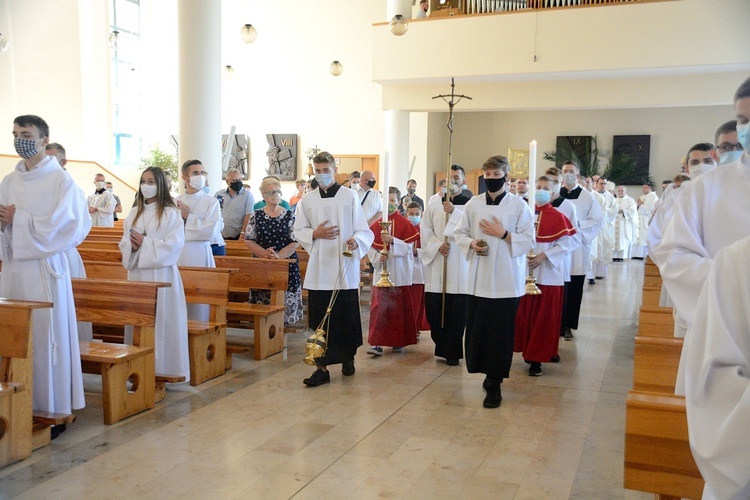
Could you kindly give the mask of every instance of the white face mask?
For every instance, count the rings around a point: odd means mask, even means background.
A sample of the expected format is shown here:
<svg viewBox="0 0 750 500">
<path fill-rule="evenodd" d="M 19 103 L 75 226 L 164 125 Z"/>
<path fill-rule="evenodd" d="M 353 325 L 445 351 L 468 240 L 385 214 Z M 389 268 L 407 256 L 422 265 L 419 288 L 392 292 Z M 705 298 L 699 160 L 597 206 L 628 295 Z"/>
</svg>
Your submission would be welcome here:
<svg viewBox="0 0 750 500">
<path fill-rule="evenodd" d="M 693 180 L 703 174 L 715 169 L 716 165 L 713 163 L 708 164 L 706 163 L 700 163 L 699 165 L 689 166 L 689 174 L 692 180 Z"/>
<path fill-rule="evenodd" d="M 154 197 L 157 195 L 158 189 L 157 185 L 141 184 L 140 187 L 140 191 L 144 198 L 145 199 L 149 199 Z"/>
<path fill-rule="evenodd" d="M 104 181 L 98 181 L 94 183 L 96 184 L 97 189 L 105 189 L 106 185 L 106 182 Z"/>
<path fill-rule="evenodd" d="M 575 186 L 577 182 L 577 177 L 575 173 L 569 173 L 571 172 L 563 174 L 563 180 L 564 184 L 569 185 Z"/>
<path fill-rule="evenodd" d="M 197 175 L 195 176 L 191 176 L 189 181 L 189 185 L 193 188 L 197 190 L 202 190 L 205 184 L 206 180 L 204 176 L 202 175 Z"/>
</svg>

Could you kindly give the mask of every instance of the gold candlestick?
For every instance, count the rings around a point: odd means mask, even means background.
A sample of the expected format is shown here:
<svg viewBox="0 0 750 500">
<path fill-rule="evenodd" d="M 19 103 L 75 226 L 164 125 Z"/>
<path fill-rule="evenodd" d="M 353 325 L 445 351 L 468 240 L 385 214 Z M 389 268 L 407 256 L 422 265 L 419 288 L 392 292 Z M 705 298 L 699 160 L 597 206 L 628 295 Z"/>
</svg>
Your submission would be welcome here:
<svg viewBox="0 0 750 500">
<path fill-rule="evenodd" d="M 525 295 L 540 295 L 542 292 L 538 287 L 536 283 L 536 279 L 533 275 L 533 272 L 529 264 L 528 269 L 528 274 L 525 280 Z M 530 260 L 537 257 L 532 248 L 527 255 L 527 259 Z M 535 229 L 535 236 L 538 230 L 539 221 L 537 217 L 534 223 Z"/>
<path fill-rule="evenodd" d="M 375 286 L 380 287 L 395 287 L 394 283 L 390 280 L 390 273 L 387 269 L 387 261 L 389 253 L 389 245 L 383 241 L 383 248 L 380 252 L 380 255 L 385 257 L 382 261 L 383 266 L 381 271 L 379 280 Z M 381 235 L 388 235 L 392 221 L 386 220 L 379 223 L 381 227 Z"/>
</svg>

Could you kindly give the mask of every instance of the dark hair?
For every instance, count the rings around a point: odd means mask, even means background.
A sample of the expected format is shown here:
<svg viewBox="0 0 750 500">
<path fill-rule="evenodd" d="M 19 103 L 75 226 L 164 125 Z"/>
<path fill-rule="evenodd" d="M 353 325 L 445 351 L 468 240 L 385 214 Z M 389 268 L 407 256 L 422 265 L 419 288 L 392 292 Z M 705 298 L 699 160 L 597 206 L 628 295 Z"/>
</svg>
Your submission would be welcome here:
<svg viewBox="0 0 750 500">
<path fill-rule="evenodd" d="M 420 209 L 421 212 L 422 208 L 420 204 L 416 202 L 412 202 L 408 204 L 406 208 L 407 210 L 410 209 L 416 208 Z"/>
<path fill-rule="evenodd" d="M 350 174 L 349 179 L 356 178 L 361 178 L 361 176 L 360 172 L 356 171 L 354 171 Z"/>
<path fill-rule="evenodd" d="M 447 180 L 443 178 L 438 181 L 438 187 L 445 186 L 447 184 Z"/>
<path fill-rule="evenodd" d="M 335 159 L 330 153 L 326 151 L 322 151 L 316 155 L 313 159 L 313 163 L 318 164 L 324 163 L 329 164 L 335 166 Z"/>
<path fill-rule="evenodd" d="M 716 129 L 715 136 L 715 143 L 719 143 L 719 136 L 723 134 L 728 134 L 736 131 L 737 122 L 736 120 L 732 120 L 723 124 Z"/>
<path fill-rule="evenodd" d="M 66 157 L 66 151 L 65 149 L 61 144 L 52 142 L 54 143 L 50 143 L 46 146 L 45 150 L 49 150 L 54 149 L 62 153 L 63 157 Z"/>
<path fill-rule="evenodd" d="M 181 172 L 184 176 L 189 170 L 191 166 L 198 165 L 202 165 L 202 161 L 195 159 L 191 160 L 189 160 L 184 163 L 181 168 Z"/>
<path fill-rule="evenodd" d="M 667 185 L 672 183 L 673 181 L 671 179 L 667 179 L 663 181 L 662 180 L 662 184 L 667 184 Z"/>
<path fill-rule="evenodd" d="M 542 175 L 536 179 L 537 182 L 542 181 L 548 182 L 552 182 L 554 181 L 545 175 Z"/>
<path fill-rule="evenodd" d="M 747 78 L 739 87 L 736 92 L 734 98 L 734 102 L 740 99 L 750 97 L 750 78 Z"/>
<path fill-rule="evenodd" d="M 165 208 L 170 207 L 175 207 L 174 201 L 169 193 L 165 172 L 161 168 L 154 166 L 149 166 L 142 172 L 141 179 L 144 173 L 151 172 L 155 179 L 157 188 L 156 203 L 157 216 L 158 220 L 158 225 L 160 225 Z M 134 199 L 133 207 L 137 207 L 137 212 L 132 224 L 133 227 L 145 208 L 145 200 L 139 188 Z"/>
<path fill-rule="evenodd" d="M 28 127 L 33 126 L 37 128 L 40 132 L 42 138 L 49 137 L 49 127 L 45 120 L 38 116 L 34 115 L 22 115 L 14 118 L 14 123 L 22 127 Z"/>
<path fill-rule="evenodd" d="M 689 175 L 687 175 L 682 173 L 675 175 L 673 182 L 678 182 L 689 181 L 690 179 Z"/>
<path fill-rule="evenodd" d="M 399 189 L 398 188 L 394 186 L 390 186 L 388 189 L 389 196 L 391 194 L 397 194 L 398 199 L 400 200 L 401 198 L 401 194 Z"/>
<path fill-rule="evenodd" d="M 563 167 L 566 165 L 573 165 L 578 173 L 579 171 L 580 173 L 580 167 L 575 161 L 571 160 L 565 160 L 567 161 L 563 162 Z"/>
<path fill-rule="evenodd" d="M 453 164 L 455 165 L 451 165 L 451 170 L 456 171 L 461 171 L 465 178 L 466 173 L 464 168 L 461 166 L 457 164 Z"/>
<path fill-rule="evenodd" d="M 319 185 L 316 179 L 314 178 L 310 181 L 311 183 L 311 188 L 314 189 L 318 188 Z"/>
<path fill-rule="evenodd" d="M 411 183 L 415 183 L 413 184 L 417 185 L 417 181 L 414 179 L 409 179 L 407 182 L 407 184 Z"/>
<path fill-rule="evenodd" d="M 713 151 L 716 147 L 710 143 L 699 143 L 692 146 L 688 151 L 685 159 L 689 161 L 690 153 L 694 151 L 698 151 L 709 152 Z"/>
<path fill-rule="evenodd" d="M 482 167 L 482 171 L 493 170 L 500 170 L 506 174 L 509 172 L 509 164 L 507 158 L 501 155 L 491 156 L 488 160 L 486 160 Z"/>
<path fill-rule="evenodd" d="M 545 172 L 545 175 L 549 176 L 551 175 L 557 177 L 561 176 L 561 171 L 558 167 L 554 166 L 547 168 Z"/>
</svg>

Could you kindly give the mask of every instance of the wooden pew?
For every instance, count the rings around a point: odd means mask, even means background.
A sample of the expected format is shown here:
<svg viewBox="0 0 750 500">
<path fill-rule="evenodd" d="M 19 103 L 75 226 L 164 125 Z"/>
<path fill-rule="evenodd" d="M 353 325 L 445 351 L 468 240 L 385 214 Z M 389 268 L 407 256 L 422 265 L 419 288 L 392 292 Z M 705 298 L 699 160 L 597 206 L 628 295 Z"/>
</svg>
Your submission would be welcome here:
<svg viewBox="0 0 750 500">
<path fill-rule="evenodd" d="M 674 394 L 678 368 L 684 339 L 671 337 L 651 337 L 635 336 L 633 379 L 633 390 L 669 394 Z"/>
<path fill-rule="evenodd" d="M 673 308 L 642 306 L 639 313 L 639 322 L 638 335 L 642 336 L 663 337 L 674 337 L 674 325 Z"/>
<path fill-rule="evenodd" d="M 133 326 L 133 345 L 116 344 L 96 342 L 80 342 L 83 373 L 101 374 L 104 417 L 105 424 L 113 424 L 127 417 L 154 407 L 156 385 L 154 351 L 154 330 L 158 288 L 171 285 L 163 283 L 106 280 L 88 279 L 72 279 L 77 318 L 81 321 L 117 326 Z"/>
<path fill-rule="evenodd" d="M 50 439 L 49 426 L 35 425 L 32 419 L 33 387 L 33 346 L 32 313 L 34 309 L 53 307 L 51 303 L 0 299 L 0 368 L 0 468 L 29 457 L 34 449 L 49 443 Z M 34 433 L 35 426 L 39 429 Z"/>
<path fill-rule="evenodd" d="M 667 495 L 671 497 L 697 499 L 701 498 L 704 482 L 690 451 L 684 398 L 680 396 L 634 391 L 629 391 L 626 401 L 625 455 L 624 488 L 655 493 L 663 498 Z"/>
<path fill-rule="evenodd" d="M 661 287 L 662 283 L 662 279 L 660 275 L 658 267 L 650 259 L 646 259 L 644 267 L 644 280 L 643 285 L 646 286 Z"/>
<path fill-rule="evenodd" d="M 648 307 L 660 307 L 659 303 L 660 303 L 661 290 L 661 286 L 644 285 L 642 289 L 642 300 L 641 305 Z"/>
<path fill-rule="evenodd" d="M 229 326 L 240 328 L 254 328 L 254 357 L 259 360 L 282 351 L 284 346 L 284 293 L 288 287 L 288 270 L 289 260 L 281 259 L 268 259 L 245 257 L 215 256 L 216 268 L 237 269 L 229 278 L 230 299 L 227 309 L 227 322 Z M 247 302 L 249 289 L 271 290 L 271 305 L 251 304 Z M 227 352 L 234 352 L 245 347 L 227 344 Z M 231 368 L 231 356 L 227 356 L 227 369 Z"/>
<path fill-rule="evenodd" d="M 106 250 L 102 249 L 92 249 L 79 245 L 77 249 L 83 261 L 101 261 L 122 263 L 122 256 L 119 249 Z"/>
<path fill-rule="evenodd" d="M 187 304 L 209 304 L 209 321 L 205 322 L 188 320 L 188 340 L 190 364 L 190 384 L 196 386 L 208 380 L 224 374 L 226 370 L 226 309 L 228 301 L 229 275 L 235 270 L 184 266 L 179 268 Z M 127 280 L 127 271 L 120 263 L 89 261 L 84 262 L 88 277 L 119 280 Z"/>
</svg>

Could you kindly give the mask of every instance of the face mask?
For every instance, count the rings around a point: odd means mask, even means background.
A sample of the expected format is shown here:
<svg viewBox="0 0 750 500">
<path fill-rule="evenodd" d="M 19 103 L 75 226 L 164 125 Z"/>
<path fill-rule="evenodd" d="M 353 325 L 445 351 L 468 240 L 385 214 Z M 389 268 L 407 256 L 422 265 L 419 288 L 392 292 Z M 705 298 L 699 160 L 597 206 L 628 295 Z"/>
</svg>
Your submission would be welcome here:
<svg viewBox="0 0 750 500">
<path fill-rule="evenodd" d="M 209 186 L 203 186 L 202 191 L 207 194 L 209 194 Z"/>
<path fill-rule="evenodd" d="M 100 181 L 101 182 L 96 182 L 95 184 L 98 190 L 105 189 L 106 185 L 106 182 Z"/>
<path fill-rule="evenodd" d="M 407 219 L 415 226 L 419 224 L 421 220 L 421 217 L 412 215 L 413 216 L 408 216 Z"/>
<path fill-rule="evenodd" d="M 234 192 L 238 192 L 243 188 L 243 184 L 241 180 L 237 180 L 230 183 L 230 187 Z"/>
<path fill-rule="evenodd" d="M 107 190 L 108 192 L 113 193 L 113 188 L 107 188 Z"/>
<path fill-rule="evenodd" d="M 315 174 L 315 178 L 319 185 L 326 188 L 330 186 L 334 183 L 335 179 L 333 173 L 322 173 L 320 174 Z"/>
<path fill-rule="evenodd" d="M 459 194 L 462 190 L 460 185 L 454 182 L 451 182 L 450 187 L 451 191 L 451 195 L 455 195 Z"/>
<path fill-rule="evenodd" d="M 372 179 L 374 180 L 367 181 L 366 184 L 371 189 L 375 187 L 376 181 L 376 180 Z"/>
<path fill-rule="evenodd" d="M 19 156 L 25 159 L 28 159 L 34 156 L 38 153 L 38 149 L 36 148 L 36 144 L 37 140 L 34 139 L 16 138 L 14 140 L 14 146 L 16 151 Z"/>
<path fill-rule="evenodd" d="M 719 165 L 725 165 L 731 163 L 740 159 L 744 151 L 731 151 L 729 152 L 719 154 Z"/>
<path fill-rule="evenodd" d="M 575 186 L 577 182 L 577 177 L 575 173 L 566 173 L 564 174 L 563 175 L 563 183 L 567 185 L 571 185 Z"/>
<path fill-rule="evenodd" d="M 693 166 L 689 166 L 689 174 L 692 180 L 693 180 L 701 175 L 713 170 L 716 168 L 716 165 L 712 163 L 712 164 L 701 163 L 701 164 Z"/>
<path fill-rule="evenodd" d="M 440 188 L 440 192 L 441 196 L 445 196 L 447 190 L 445 186 L 444 186 Z"/>
<path fill-rule="evenodd" d="M 485 182 L 488 192 L 497 192 L 501 190 L 505 183 L 506 177 L 500 178 L 485 178 Z"/>
<path fill-rule="evenodd" d="M 389 204 L 388 207 L 388 213 L 389 215 L 394 213 L 398 210 L 398 206 L 397 205 Z"/>
<path fill-rule="evenodd" d="M 417 189 L 412 188 L 408 188 L 410 189 L 407 189 L 407 192 L 410 196 L 415 194 L 416 190 Z"/>
<path fill-rule="evenodd" d="M 189 183 L 191 187 L 197 190 L 202 190 L 205 184 L 206 180 L 204 176 L 202 175 L 198 175 L 196 176 L 191 176 L 189 179 Z"/>
<path fill-rule="evenodd" d="M 553 182 L 551 182 L 550 185 L 550 192 L 555 194 L 559 194 L 560 190 L 560 184 Z"/>
<path fill-rule="evenodd" d="M 149 199 L 154 197 L 157 195 L 158 189 L 157 185 L 141 184 L 140 187 L 140 191 L 144 199 Z"/>
<path fill-rule="evenodd" d="M 750 123 L 742 125 L 737 124 L 736 129 L 738 138 L 738 142 L 742 145 L 745 151 L 750 150 Z"/>
<path fill-rule="evenodd" d="M 536 204 L 540 206 L 545 205 L 549 203 L 551 198 L 551 192 L 544 190 L 536 190 L 535 193 L 535 198 Z"/>
</svg>

